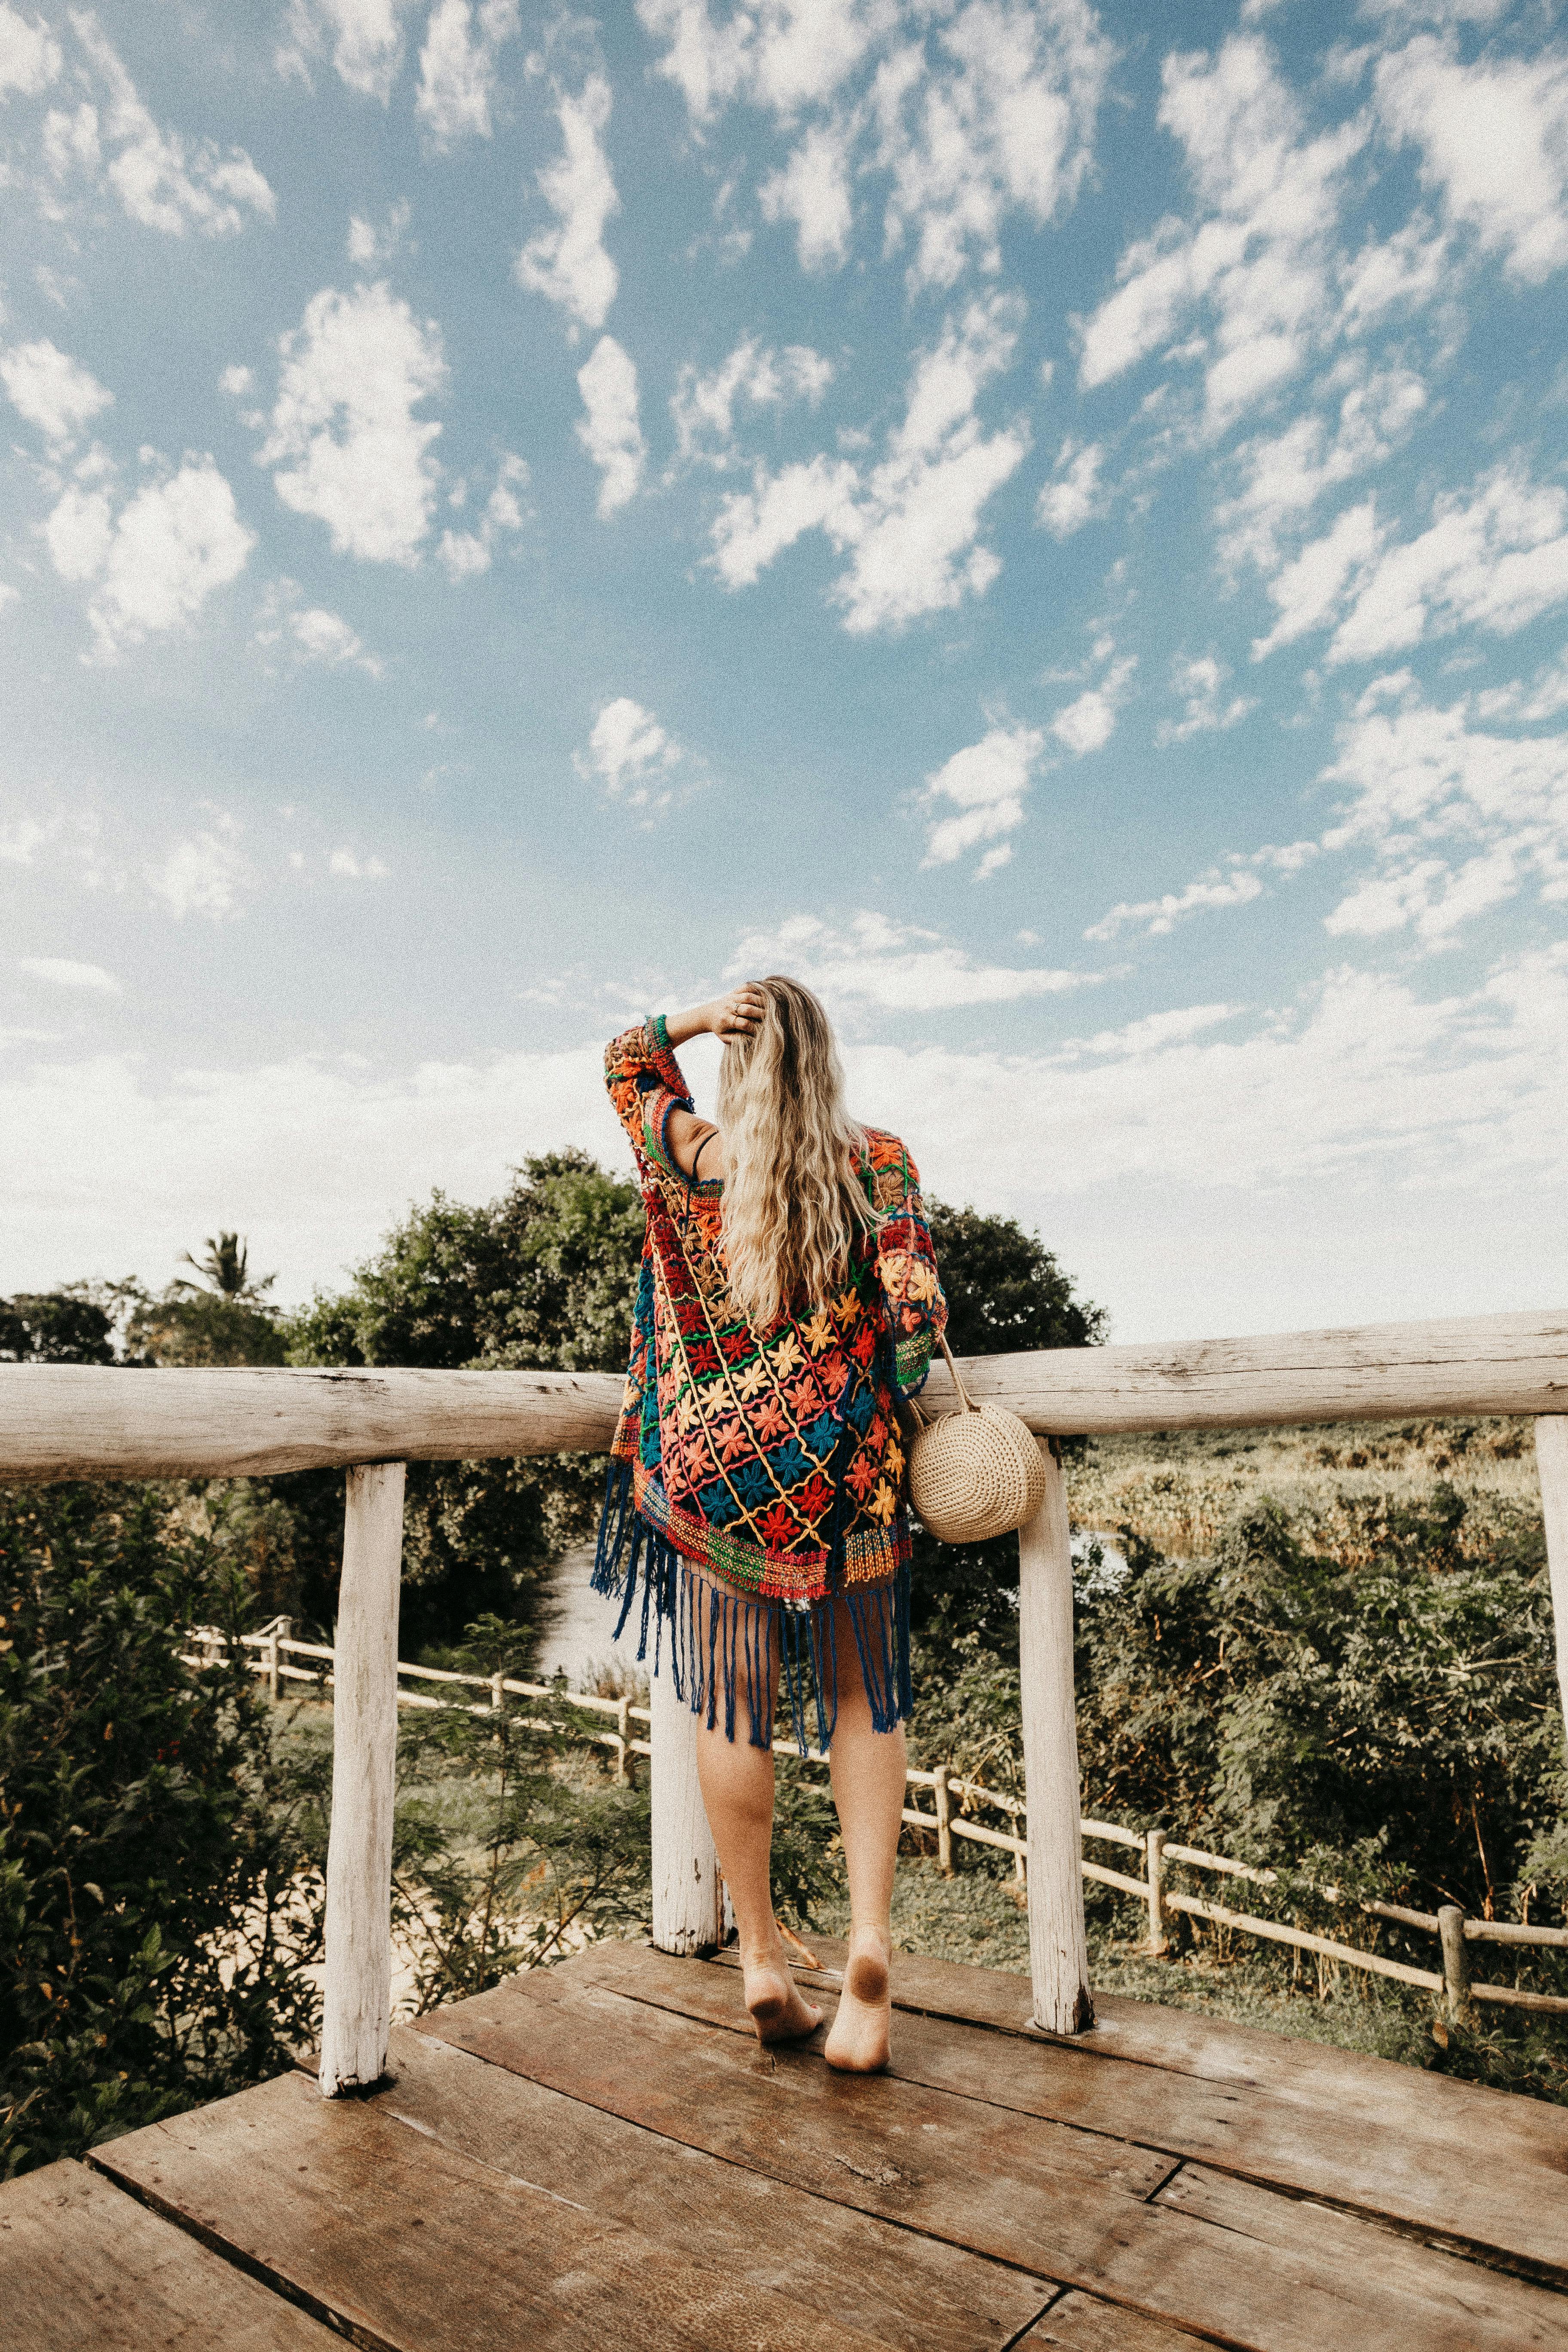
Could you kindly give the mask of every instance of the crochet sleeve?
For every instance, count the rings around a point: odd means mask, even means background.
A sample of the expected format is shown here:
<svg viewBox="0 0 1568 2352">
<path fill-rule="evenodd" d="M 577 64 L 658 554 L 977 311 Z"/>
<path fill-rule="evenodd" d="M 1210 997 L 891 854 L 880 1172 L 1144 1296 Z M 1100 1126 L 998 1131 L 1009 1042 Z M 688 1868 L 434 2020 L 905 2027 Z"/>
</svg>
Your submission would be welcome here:
<svg viewBox="0 0 1568 2352">
<path fill-rule="evenodd" d="M 938 1337 L 947 1323 L 947 1309 L 920 1193 L 918 1171 L 902 1145 L 893 1138 L 878 1139 L 879 1144 L 891 1147 L 876 1151 L 875 1204 L 882 1214 L 877 1233 L 878 1268 L 893 1339 L 896 1385 L 900 1394 L 911 1397 L 923 1387 Z"/>
<path fill-rule="evenodd" d="M 617 1115 L 629 1138 L 644 1182 L 653 1176 L 679 1174 L 666 1146 L 665 1130 L 672 1108 L 692 1109 L 692 1098 L 668 1038 L 662 1016 L 653 1016 L 613 1040 L 605 1049 L 605 1083 Z"/>
</svg>

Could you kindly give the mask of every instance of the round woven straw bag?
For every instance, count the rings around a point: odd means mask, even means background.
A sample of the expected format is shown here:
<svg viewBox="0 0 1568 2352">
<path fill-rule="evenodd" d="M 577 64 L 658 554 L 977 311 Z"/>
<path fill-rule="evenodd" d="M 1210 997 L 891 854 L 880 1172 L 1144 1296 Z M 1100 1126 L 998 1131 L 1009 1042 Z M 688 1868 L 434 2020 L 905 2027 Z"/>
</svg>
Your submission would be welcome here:
<svg viewBox="0 0 1568 2352">
<path fill-rule="evenodd" d="M 974 1403 L 966 1391 L 944 1337 L 941 1342 L 962 1405 L 959 1412 L 930 1419 L 913 1406 L 921 1426 L 909 1452 L 910 1499 L 921 1522 L 938 1540 L 952 1543 L 978 1542 L 1016 1530 L 1035 1516 L 1045 1499 L 1046 1472 L 1038 1443 L 1019 1416 L 1004 1407 Z"/>
</svg>

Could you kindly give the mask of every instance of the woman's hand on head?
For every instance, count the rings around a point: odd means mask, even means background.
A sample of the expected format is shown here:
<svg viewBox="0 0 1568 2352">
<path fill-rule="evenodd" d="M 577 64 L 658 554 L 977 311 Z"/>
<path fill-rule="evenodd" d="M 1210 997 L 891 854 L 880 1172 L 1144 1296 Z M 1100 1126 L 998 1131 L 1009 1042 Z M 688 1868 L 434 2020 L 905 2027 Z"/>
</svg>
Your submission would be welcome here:
<svg viewBox="0 0 1568 2352">
<path fill-rule="evenodd" d="M 765 1015 L 766 999 L 761 987 L 754 983 L 743 983 L 722 996 L 712 1000 L 708 1008 L 708 1026 L 712 1034 L 725 1040 L 753 1036 L 758 1031 Z"/>
</svg>

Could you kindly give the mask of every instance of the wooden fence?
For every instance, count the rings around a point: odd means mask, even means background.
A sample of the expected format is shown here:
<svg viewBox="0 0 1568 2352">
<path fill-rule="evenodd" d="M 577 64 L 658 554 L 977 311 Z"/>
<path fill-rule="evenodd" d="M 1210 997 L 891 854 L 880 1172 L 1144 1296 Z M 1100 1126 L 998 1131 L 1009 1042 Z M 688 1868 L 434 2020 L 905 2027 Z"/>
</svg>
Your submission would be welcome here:
<svg viewBox="0 0 1568 2352">
<path fill-rule="evenodd" d="M 1173 1841 L 1163 1827 L 1142 1831 L 1088 1817 L 1080 1822 L 1081 1838 L 1131 1848 L 1143 1858 L 1144 1876 L 1135 1877 L 1080 1855 L 1081 1875 L 1142 1902 L 1149 1915 L 1148 1952 L 1159 1958 L 1171 1950 L 1165 1915 L 1177 1912 L 1445 1996 L 1449 2017 L 1461 2019 L 1472 2002 L 1568 2015 L 1568 1997 L 1472 1980 L 1467 1945 L 1485 1942 L 1516 1948 L 1568 1949 L 1568 1929 L 1469 1917 L 1457 1905 L 1432 1914 L 1370 1898 L 1343 1897 L 1336 1888 L 1315 1886 L 1310 1890 L 1330 1902 L 1345 1902 L 1364 1916 L 1441 1939 L 1442 1970 L 1435 1972 L 1274 1919 L 1245 1914 L 1167 1886 L 1166 1867 L 1174 1864 L 1267 1885 L 1279 1885 L 1280 1873 Z M 616 1784 L 627 1784 L 636 1757 L 652 1757 L 651 1739 L 632 1736 L 634 1723 L 651 1727 L 651 1711 L 623 1696 L 613 1698 L 498 1675 L 487 1677 L 397 1661 L 398 1706 L 423 1708 L 458 1707 L 479 1717 L 500 1710 L 508 1697 L 552 1702 L 616 1720 L 616 1727 L 589 1736 L 614 1752 Z M 1026 1885 L 1026 1800 L 990 1790 L 945 1768 L 910 1767 L 906 1777 L 911 1790 L 932 1791 L 932 1811 L 907 1804 L 902 1819 L 932 1837 L 940 1869 L 951 1873 L 954 1838 L 1010 1853 L 1018 1882 Z M 252 1672 L 266 1677 L 274 1700 L 293 1682 L 324 1695 L 333 1686 L 334 1649 L 292 1638 L 291 1620 L 280 1616 L 257 1632 L 238 1637 Z M 184 1662 L 199 1668 L 226 1654 L 226 1639 L 217 1628 L 197 1627 L 188 1633 Z M 954 1808 L 953 1799 L 1025 1820 L 1026 1834 L 992 1829 Z M 812 1748 L 802 1759 L 794 1742 L 779 1739 L 773 1752 L 811 1765 L 826 1766 L 826 1753 Z M 405 1679 L 483 1693 L 483 1697 L 432 1695 L 405 1687 Z"/>
<path fill-rule="evenodd" d="M 405 1462 L 605 1450 L 623 1391 L 616 1376 L 522 1371 L 216 1370 L 0 1366 L 0 1482 L 23 1483 L 78 1477 L 261 1476 L 325 1464 L 347 1469 L 345 1530 L 335 1648 L 332 1809 L 328 1858 L 321 2090 L 338 2096 L 382 2079 L 390 2027 L 390 1870 L 398 1690 L 396 1646 Z M 1058 1350 L 972 1360 L 963 1370 L 973 1396 L 1010 1405 L 1039 1436 L 1488 1412 L 1535 1416 L 1561 1685 L 1568 1694 L 1568 1310 L 1149 1347 Z M 1036 2024 L 1068 2035 L 1093 2026 L 1082 1898 L 1081 1829 L 1072 1681 L 1072 1573 L 1066 1490 L 1056 1447 L 1045 1444 L 1045 1502 L 1020 1535 L 1020 1661 L 1031 1973 Z M 695 1725 L 664 1674 L 651 1686 L 654 1938 L 670 1952 L 709 1949 L 719 1940 L 721 1891 L 697 1780 Z M 923 1401 L 939 1412 L 957 1406 L 951 1378 L 939 1368 Z M 1224 1906 L 1179 1898 L 1196 1916 L 1223 1918 Z"/>
</svg>

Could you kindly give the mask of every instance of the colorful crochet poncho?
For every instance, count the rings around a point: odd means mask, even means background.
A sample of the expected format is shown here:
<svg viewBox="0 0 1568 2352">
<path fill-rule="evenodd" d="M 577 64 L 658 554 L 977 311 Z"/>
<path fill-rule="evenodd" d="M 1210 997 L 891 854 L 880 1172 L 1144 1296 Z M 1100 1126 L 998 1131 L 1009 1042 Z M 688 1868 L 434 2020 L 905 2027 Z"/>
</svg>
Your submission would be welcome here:
<svg viewBox="0 0 1568 2352">
<path fill-rule="evenodd" d="M 712 1724 L 721 1706 L 731 1738 L 739 1685 L 754 1745 L 771 1743 L 774 1658 L 781 1660 L 787 1703 L 803 1749 L 807 1696 L 816 1700 L 820 1744 L 830 1738 L 837 1670 L 826 1672 L 836 1596 L 844 1597 L 878 1728 L 889 1728 L 908 1713 L 908 1517 L 901 1495 L 905 1461 L 895 1402 L 920 1390 L 946 1312 L 911 1160 L 896 1136 L 869 1129 L 860 1174 L 876 1223 L 857 1240 L 840 1291 L 754 1330 L 731 1297 L 721 1237 L 722 1182 L 689 1180 L 667 1148 L 669 1113 L 693 1105 L 659 1018 L 621 1034 L 605 1049 L 606 1085 L 635 1155 L 647 1217 L 625 1396 L 616 1433 L 593 1582 L 623 1600 L 618 1633 L 630 1617 L 642 1572 L 641 1658 L 653 1616 L 656 1671 L 662 1627 L 668 1623 L 676 1685 Z M 694 1569 L 710 1593 L 706 1602 L 692 1589 Z"/>
</svg>

